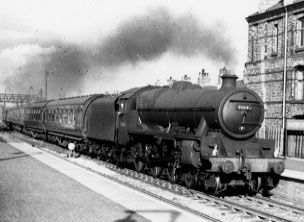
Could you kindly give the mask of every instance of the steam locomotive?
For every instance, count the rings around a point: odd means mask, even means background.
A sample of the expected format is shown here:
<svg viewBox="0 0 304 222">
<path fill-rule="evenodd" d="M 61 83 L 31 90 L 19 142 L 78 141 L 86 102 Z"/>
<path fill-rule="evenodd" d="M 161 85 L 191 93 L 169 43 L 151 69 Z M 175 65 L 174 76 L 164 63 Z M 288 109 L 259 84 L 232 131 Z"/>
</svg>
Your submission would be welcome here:
<svg viewBox="0 0 304 222">
<path fill-rule="evenodd" d="M 131 165 L 139 172 L 148 172 L 155 177 L 160 177 L 166 175 L 171 182 L 176 183 L 182 179 L 186 186 L 198 188 L 208 193 L 217 195 L 231 187 L 241 187 L 251 193 L 263 192 L 266 196 L 267 192 L 278 184 L 279 178 L 285 167 L 284 161 L 275 155 L 275 148 L 273 140 L 255 138 L 255 134 L 262 124 L 264 111 L 263 103 L 256 93 L 246 87 L 236 87 L 236 75 L 223 75 L 221 88 L 206 88 L 184 81 L 174 82 L 172 86 L 150 86 L 130 89 L 117 96 L 112 96 L 99 94 L 85 97 L 77 97 L 41 102 L 24 106 L 7 109 L 3 116 L 3 122 L 10 128 L 27 134 L 35 138 L 47 140 L 65 147 L 70 143 L 74 143 L 77 151 L 105 160 L 120 164 Z"/>
</svg>

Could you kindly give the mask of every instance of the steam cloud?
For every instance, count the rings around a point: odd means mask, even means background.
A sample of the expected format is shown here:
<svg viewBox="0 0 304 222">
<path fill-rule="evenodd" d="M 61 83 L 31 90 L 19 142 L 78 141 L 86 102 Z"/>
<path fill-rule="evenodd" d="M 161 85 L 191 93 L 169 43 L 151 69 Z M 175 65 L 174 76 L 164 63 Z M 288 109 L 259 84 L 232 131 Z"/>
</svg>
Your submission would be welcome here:
<svg viewBox="0 0 304 222">
<path fill-rule="evenodd" d="M 126 64 L 131 64 L 135 65 L 144 61 L 150 61 L 159 57 L 167 52 L 180 56 L 187 56 L 204 55 L 209 58 L 229 65 L 233 65 L 235 61 L 235 57 L 234 50 L 231 46 L 229 39 L 225 38 L 219 29 L 205 27 L 197 21 L 194 17 L 190 16 L 175 17 L 169 13 L 166 9 L 162 8 L 150 11 L 147 15 L 134 17 L 120 25 L 115 32 L 109 35 L 92 48 L 88 48 L 81 46 L 50 42 L 49 45 L 55 46 L 56 51 L 48 55 L 40 55 L 32 58 L 22 70 L 17 74 L 5 81 L 6 85 L 13 89 L 19 89 L 19 92 L 27 92 L 30 86 L 36 88 L 44 88 L 43 83 L 46 70 L 48 71 L 49 97 L 57 97 L 59 91 L 64 95 L 68 95 L 72 91 L 77 94 L 77 90 L 88 74 L 89 70 L 95 67 L 100 67 L 104 69 L 114 69 Z"/>
</svg>

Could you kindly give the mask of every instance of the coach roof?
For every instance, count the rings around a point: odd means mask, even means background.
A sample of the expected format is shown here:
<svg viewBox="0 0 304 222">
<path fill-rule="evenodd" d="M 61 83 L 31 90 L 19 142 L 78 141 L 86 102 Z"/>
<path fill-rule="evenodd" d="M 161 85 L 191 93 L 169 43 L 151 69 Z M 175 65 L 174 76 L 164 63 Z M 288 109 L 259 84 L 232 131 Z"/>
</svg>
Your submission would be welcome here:
<svg viewBox="0 0 304 222">
<path fill-rule="evenodd" d="M 47 104 L 47 107 L 52 106 L 56 106 L 73 105 L 83 105 L 88 101 L 92 100 L 92 99 L 101 96 L 99 95 L 91 95 L 89 96 L 85 96 L 77 97 L 67 98 L 63 99 L 55 100 Z"/>
</svg>

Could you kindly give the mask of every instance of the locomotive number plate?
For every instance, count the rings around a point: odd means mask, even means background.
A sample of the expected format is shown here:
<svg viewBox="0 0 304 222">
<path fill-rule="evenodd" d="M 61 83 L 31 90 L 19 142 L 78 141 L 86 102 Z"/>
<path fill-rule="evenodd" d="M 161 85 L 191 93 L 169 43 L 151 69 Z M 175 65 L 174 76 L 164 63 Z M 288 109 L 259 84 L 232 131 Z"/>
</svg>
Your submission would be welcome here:
<svg viewBox="0 0 304 222">
<path fill-rule="evenodd" d="M 240 111 L 248 111 L 252 110 L 252 106 L 248 104 L 237 104 L 236 109 Z"/>
</svg>

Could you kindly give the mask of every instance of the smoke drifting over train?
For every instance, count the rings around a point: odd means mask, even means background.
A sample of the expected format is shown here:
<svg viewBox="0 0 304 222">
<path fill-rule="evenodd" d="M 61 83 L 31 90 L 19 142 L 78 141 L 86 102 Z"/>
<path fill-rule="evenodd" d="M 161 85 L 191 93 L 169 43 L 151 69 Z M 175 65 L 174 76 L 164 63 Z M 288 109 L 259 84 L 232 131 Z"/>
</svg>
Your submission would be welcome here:
<svg viewBox="0 0 304 222">
<path fill-rule="evenodd" d="M 5 84 L 11 89 L 14 89 L 14 92 L 23 93 L 28 93 L 30 87 L 36 90 L 35 94 L 39 88 L 44 90 L 46 74 L 47 74 L 48 88 L 49 98 L 56 98 L 59 96 L 63 96 L 67 93 L 73 90 L 72 94 L 77 94 L 81 93 L 78 86 L 83 80 L 83 75 L 89 67 L 89 63 L 85 61 L 85 52 L 81 47 L 74 45 L 66 45 L 58 43 L 53 44 L 55 49 L 52 53 L 34 55 L 29 58 L 25 66 L 20 67 L 16 72 L 16 74 L 11 76 L 5 80 Z"/>
<path fill-rule="evenodd" d="M 27 92 L 30 86 L 37 90 L 41 88 L 44 90 L 44 82 L 46 70 L 48 72 L 49 98 L 54 98 L 61 94 L 63 96 L 80 93 L 82 83 L 86 80 L 87 75 L 90 75 L 90 70 L 97 68 L 101 70 L 112 70 L 127 64 L 137 65 L 142 62 L 149 61 L 159 58 L 165 53 L 169 53 L 176 56 L 192 57 L 191 56 L 203 55 L 211 59 L 230 65 L 235 63 L 235 54 L 229 39 L 225 37 L 219 29 L 207 27 L 192 16 L 186 15 L 177 17 L 173 15 L 167 10 L 163 8 L 150 11 L 146 14 L 134 17 L 122 23 L 118 27 L 114 32 L 109 34 L 93 46 L 88 47 L 83 45 L 78 45 L 66 43 L 56 40 L 47 43 L 43 42 L 41 47 L 55 47 L 55 50 L 49 54 L 38 55 L 30 57 L 24 67 L 12 76 L 5 80 L 5 84 L 12 89 L 15 89 L 22 93 Z M 102 78 L 102 74 L 98 77 Z"/>
<path fill-rule="evenodd" d="M 123 64 L 128 62 L 134 64 L 143 60 L 147 61 L 158 57 L 168 51 L 178 55 L 187 56 L 192 56 L 198 54 L 203 54 L 213 59 L 217 59 L 229 64 L 234 60 L 233 50 L 228 40 L 220 32 L 220 30 L 206 28 L 191 16 L 174 17 L 166 9 L 161 9 L 151 12 L 147 15 L 136 17 L 120 25 L 116 32 L 103 41 L 99 48 L 100 62 L 107 66 L 114 66 Z"/>
</svg>

